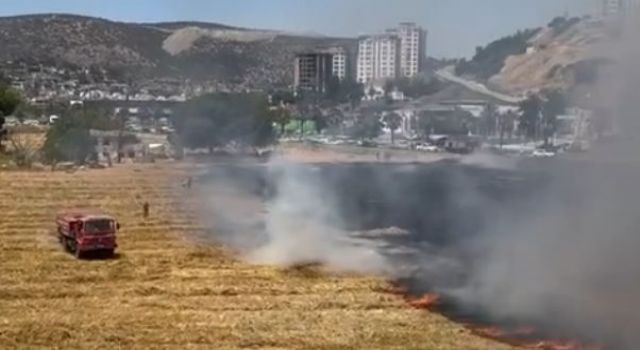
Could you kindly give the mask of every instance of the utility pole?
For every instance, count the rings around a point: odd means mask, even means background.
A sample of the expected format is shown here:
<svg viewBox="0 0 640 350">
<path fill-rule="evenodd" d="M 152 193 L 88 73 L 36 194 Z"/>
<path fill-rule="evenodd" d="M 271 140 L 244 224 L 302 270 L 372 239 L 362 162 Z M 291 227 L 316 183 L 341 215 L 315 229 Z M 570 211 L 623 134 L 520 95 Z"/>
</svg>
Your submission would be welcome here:
<svg viewBox="0 0 640 350">
<path fill-rule="evenodd" d="M 124 129 L 125 123 L 123 114 L 119 114 L 121 115 L 116 116 L 118 125 L 117 148 L 117 162 L 119 165 L 122 161 L 122 152 L 123 150 L 122 145 L 124 138 Z M 128 116 L 130 106 L 129 108 L 130 97 L 132 85 L 132 80 L 129 76 L 128 81 L 126 100 L 126 115 Z"/>
</svg>

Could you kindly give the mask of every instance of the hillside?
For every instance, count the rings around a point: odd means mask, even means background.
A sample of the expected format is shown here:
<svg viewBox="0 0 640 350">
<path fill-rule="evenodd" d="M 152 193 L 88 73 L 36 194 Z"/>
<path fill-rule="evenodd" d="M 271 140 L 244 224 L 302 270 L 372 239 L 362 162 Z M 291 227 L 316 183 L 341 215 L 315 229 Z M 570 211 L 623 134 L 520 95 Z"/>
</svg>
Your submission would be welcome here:
<svg viewBox="0 0 640 350">
<path fill-rule="evenodd" d="M 591 83 L 594 77 L 598 65 L 607 61 L 602 48 L 606 33 L 602 24 L 585 19 L 572 21 L 561 27 L 547 27 L 542 30 L 528 42 L 528 50 L 524 53 L 511 56 L 507 58 L 501 71 L 496 75 L 490 78 L 489 82 L 503 90 L 517 93 L 548 88 L 569 88 L 578 84 Z"/>
<path fill-rule="evenodd" d="M 292 63 L 294 52 L 318 46 L 326 46 L 340 44 L 351 46 L 353 40 L 298 36 L 267 31 L 237 28 L 211 23 L 190 22 L 154 23 L 137 24 L 117 22 L 96 18 L 71 15 L 46 14 L 0 18 L 0 61 L 22 61 L 56 67 L 64 66 L 81 67 L 93 66 L 124 73 L 135 78 L 177 78 L 198 81 L 210 81 L 237 86 L 254 87 L 267 83 L 284 84 L 290 81 L 293 67 Z"/>
<path fill-rule="evenodd" d="M 521 31 L 514 35 L 499 39 L 478 50 L 472 60 L 459 63 L 456 68 L 457 74 L 472 78 L 487 84 L 493 88 L 515 95 L 547 88 L 557 88 L 568 89 L 580 84 L 590 84 L 593 80 L 598 66 L 607 61 L 600 53 L 605 52 L 602 47 L 608 31 L 603 23 L 589 18 L 556 18 L 545 27 L 540 29 Z"/>
</svg>

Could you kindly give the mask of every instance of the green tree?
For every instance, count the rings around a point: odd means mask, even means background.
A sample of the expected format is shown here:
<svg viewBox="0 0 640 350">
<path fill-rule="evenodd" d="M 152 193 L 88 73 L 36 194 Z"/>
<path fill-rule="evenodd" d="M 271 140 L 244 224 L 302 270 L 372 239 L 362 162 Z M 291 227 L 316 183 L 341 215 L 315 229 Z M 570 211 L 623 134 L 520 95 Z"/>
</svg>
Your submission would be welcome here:
<svg viewBox="0 0 640 350">
<path fill-rule="evenodd" d="M 5 122 L 5 117 L 13 114 L 16 109 L 22 101 L 20 94 L 15 90 L 10 88 L 5 85 L 1 85 L 0 88 L 0 152 L 4 151 L 2 143 L 6 137 L 8 133 L 4 126 Z"/>
<path fill-rule="evenodd" d="M 20 93 L 13 89 L 5 86 L 0 88 L 0 112 L 4 116 L 9 116 L 13 114 L 17 107 L 21 104 L 22 100 Z"/>
<path fill-rule="evenodd" d="M 311 120 L 315 120 L 319 119 L 319 107 L 321 96 L 315 93 L 309 92 L 304 94 L 300 94 L 297 103 L 296 102 L 297 108 L 296 118 L 299 123 L 299 137 L 301 138 L 304 136 L 305 126 L 307 122 Z"/>
<path fill-rule="evenodd" d="M 398 114 L 394 112 L 386 114 L 383 118 L 383 121 L 386 126 L 386 127 L 390 129 L 391 141 L 392 144 L 395 144 L 395 132 L 401 125 L 402 121 L 402 117 Z"/>
<path fill-rule="evenodd" d="M 350 79 L 341 82 L 341 88 L 347 100 L 351 105 L 352 109 L 353 108 L 357 107 L 361 102 L 365 94 L 364 87 L 362 84 Z"/>
<path fill-rule="evenodd" d="M 481 116 L 480 127 L 481 134 L 486 137 L 489 137 L 495 134 L 496 132 L 498 122 L 497 117 L 496 106 L 492 103 L 488 103 L 486 107 Z"/>
<path fill-rule="evenodd" d="M 324 99 L 335 104 L 350 103 L 353 109 L 358 106 L 364 96 L 364 89 L 363 85 L 351 79 L 347 79 L 341 80 L 337 77 L 333 77 L 329 80 L 326 94 L 324 95 Z"/>
<path fill-rule="evenodd" d="M 544 139 L 545 147 L 550 145 L 550 138 L 554 135 L 557 130 L 558 124 L 558 117 L 566 112 L 567 104 L 564 94 L 558 90 L 554 90 L 545 93 L 545 99 L 542 108 L 542 114 L 541 127 Z"/>
<path fill-rule="evenodd" d="M 373 113 L 368 113 L 364 114 L 358 114 L 355 119 L 354 124 L 351 128 L 349 133 L 353 137 L 360 140 L 372 139 L 377 137 L 381 134 L 383 125 L 378 115 Z"/>
<path fill-rule="evenodd" d="M 536 140 L 538 137 L 543 103 L 539 96 L 535 94 L 531 94 L 523 101 L 519 105 L 521 113 L 519 124 L 520 133 L 531 140 Z"/>
<path fill-rule="evenodd" d="M 376 89 L 372 86 L 371 86 L 368 91 L 368 96 L 371 98 L 375 97 L 377 93 Z"/>
<path fill-rule="evenodd" d="M 273 131 L 274 115 L 269 109 L 268 101 L 265 96 L 258 94 L 212 94 L 199 97 L 189 101 L 180 108 L 179 113 L 184 117 L 177 121 L 176 126 L 179 134 L 179 138 L 186 147 L 197 148 L 208 148 L 211 152 L 214 148 L 225 146 L 233 143 L 241 145 L 258 147 L 274 141 L 275 136 Z"/>
<path fill-rule="evenodd" d="M 385 97 L 389 97 L 392 92 L 393 92 L 395 88 L 395 84 L 394 81 L 390 80 L 387 80 L 384 85 L 383 90 L 384 88 L 384 93 Z"/>
<path fill-rule="evenodd" d="M 507 58 L 512 55 L 524 54 L 529 44 L 529 40 L 541 30 L 539 29 L 527 29 L 529 30 L 519 31 L 513 35 L 504 37 L 493 42 L 484 47 L 477 47 L 475 54 L 471 61 L 463 60 L 455 67 L 456 74 L 461 75 L 473 75 L 482 80 L 488 79 L 501 71 Z"/>
<path fill-rule="evenodd" d="M 91 135 L 90 129 L 113 130 L 113 123 L 109 117 L 97 110 L 92 110 L 88 111 L 80 108 L 74 108 L 69 110 L 48 130 L 45 142 L 42 149 L 45 162 L 53 165 L 62 161 L 70 161 L 81 164 L 85 162 L 89 157 L 95 153 L 96 140 Z"/>
<path fill-rule="evenodd" d="M 498 128 L 499 138 L 499 144 L 501 148 L 504 144 L 504 140 L 507 136 L 511 139 L 514 128 L 517 115 L 512 111 L 505 113 L 501 113 L 497 115 Z"/>
<path fill-rule="evenodd" d="M 434 133 L 434 115 L 429 111 L 421 111 L 416 118 L 416 123 L 419 135 L 421 136 L 423 140 L 428 140 L 431 134 Z"/>
<path fill-rule="evenodd" d="M 324 117 L 327 123 L 327 127 L 334 130 L 341 130 L 344 123 L 345 116 L 342 110 L 338 108 L 332 108 L 327 111 Z"/>
<path fill-rule="evenodd" d="M 280 135 L 284 135 L 286 127 L 292 120 L 292 116 L 290 110 L 286 106 L 282 104 L 283 105 L 279 105 L 271 110 L 273 120 L 280 128 Z"/>
<path fill-rule="evenodd" d="M 313 121 L 316 133 L 320 133 L 324 130 L 330 126 L 329 123 L 328 115 L 326 115 L 317 107 L 316 107 L 311 110 L 311 120 Z"/>
</svg>

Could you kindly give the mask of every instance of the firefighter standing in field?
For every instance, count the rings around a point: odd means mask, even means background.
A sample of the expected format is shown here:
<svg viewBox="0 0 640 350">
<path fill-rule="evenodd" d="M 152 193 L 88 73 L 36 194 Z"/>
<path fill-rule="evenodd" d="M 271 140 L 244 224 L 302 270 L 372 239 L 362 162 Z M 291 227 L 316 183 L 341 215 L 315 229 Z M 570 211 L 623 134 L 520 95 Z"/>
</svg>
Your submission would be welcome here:
<svg viewBox="0 0 640 350">
<path fill-rule="evenodd" d="M 150 205 L 148 201 L 145 200 L 145 201 L 141 203 L 141 197 L 139 194 L 135 196 L 137 206 L 141 204 L 142 208 L 142 214 L 143 218 L 147 219 L 149 216 L 150 209 Z"/>
<path fill-rule="evenodd" d="M 143 204 L 143 216 L 146 220 L 149 216 L 149 204 L 146 200 Z"/>
</svg>

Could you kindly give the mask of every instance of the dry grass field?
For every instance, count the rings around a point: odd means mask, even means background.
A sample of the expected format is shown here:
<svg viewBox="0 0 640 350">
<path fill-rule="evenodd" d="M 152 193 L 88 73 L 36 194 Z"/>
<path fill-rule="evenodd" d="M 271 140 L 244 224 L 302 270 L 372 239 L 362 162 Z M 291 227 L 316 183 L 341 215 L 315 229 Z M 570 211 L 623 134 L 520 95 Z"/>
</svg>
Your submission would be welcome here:
<svg viewBox="0 0 640 350">
<path fill-rule="evenodd" d="M 58 172 L 0 172 L 0 349 L 229 349 L 250 348 L 283 349 L 472 349 L 501 350 L 509 347 L 473 335 L 467 330 L 438 315 L 410 308 L 400 298 L 383 292 L 385 282 L 375 278 L 352 276 L 327 276 L 312 270 L 287 270 L 271 267 L 251 266 L 238 261 L 221 248 L 196 243 L 195 237 L 203 231 L 188 209 L 196 200 L 181 201 L 185 190 L 180 187 L 180 180 L 188 170 L 183 165 L 151 164 L 72 173 Z M 68 207 L 97 207 L 117 216 L 122 225 L 119 241 L 121 254 L 114 260 L 79 261 L 61 249 L 52 233 L 55 212 Z M 140 199 L 151 202 L 151 219 L 141 219 Z"/>
</svg>

